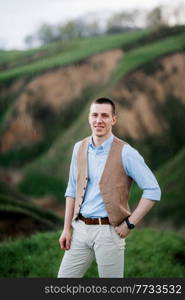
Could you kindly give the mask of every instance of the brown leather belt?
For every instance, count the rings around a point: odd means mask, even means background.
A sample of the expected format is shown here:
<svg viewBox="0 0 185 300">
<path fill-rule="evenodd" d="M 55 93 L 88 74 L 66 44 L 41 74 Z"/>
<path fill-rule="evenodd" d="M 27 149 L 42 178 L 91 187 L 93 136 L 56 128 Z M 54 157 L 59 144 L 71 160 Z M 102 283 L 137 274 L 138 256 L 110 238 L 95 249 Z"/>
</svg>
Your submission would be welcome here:
<svg viewBox="0 0 185 300">
<path fill-rule="evenodd" d="M 108 217 L 98 218 L 87 218 L 83 217 L 80 213 L 79 215 L 79 219 L 85 222 L 85 224 L 90 225 L 101 225 L 110 224 Z"/>
</svg>

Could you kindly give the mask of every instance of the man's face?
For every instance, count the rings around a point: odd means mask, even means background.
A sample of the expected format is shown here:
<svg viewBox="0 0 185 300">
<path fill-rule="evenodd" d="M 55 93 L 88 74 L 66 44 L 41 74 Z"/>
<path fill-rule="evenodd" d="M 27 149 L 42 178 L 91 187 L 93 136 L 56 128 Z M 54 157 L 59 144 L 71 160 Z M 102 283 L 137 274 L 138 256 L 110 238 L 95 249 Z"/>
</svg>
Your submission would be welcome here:
<svg viewBox="0 0 185 300">
<path fill-rule="evenodd" d="M 109 135 L 112 131 L 112 127 L 116 122 L 116 116 L 113 116 L 112 112 L 112 108 L 110 104 L 101 104 L 93 103 L 90 108 L 89 117 L 89 124 L 90 124 L 93 135 L 97 136 L 98 137 L 103 137 Z"/>
</svg>

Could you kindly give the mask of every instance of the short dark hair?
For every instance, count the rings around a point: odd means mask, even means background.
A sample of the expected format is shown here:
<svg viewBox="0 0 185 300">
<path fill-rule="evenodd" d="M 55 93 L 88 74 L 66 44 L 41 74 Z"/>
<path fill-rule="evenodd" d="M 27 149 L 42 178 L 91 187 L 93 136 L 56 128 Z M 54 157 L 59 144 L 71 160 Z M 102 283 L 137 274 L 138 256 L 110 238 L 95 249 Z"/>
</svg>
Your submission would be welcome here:
<svg viewBox="0 0 185 300">
<path fill-rule="evenodd" d="M 112 114 L 115 115 L 116 113 L 115 105 L 113 101 L 109 98 L 101 97 L 102 98 L 98 98 L 94 100 L 91 104 L 92 105 L 93 103 L 100 104 L 107 104 L 111 105 L 112 109 Z"/>
</svg>

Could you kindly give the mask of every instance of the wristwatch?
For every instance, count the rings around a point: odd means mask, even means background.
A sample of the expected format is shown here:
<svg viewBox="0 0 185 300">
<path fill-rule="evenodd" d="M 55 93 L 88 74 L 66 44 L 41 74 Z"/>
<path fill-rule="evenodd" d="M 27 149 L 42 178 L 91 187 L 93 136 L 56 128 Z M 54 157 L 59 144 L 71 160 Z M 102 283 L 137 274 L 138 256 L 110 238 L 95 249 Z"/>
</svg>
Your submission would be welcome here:
<svg viewBox="0 0 185 300">
<path fill-rule="evenodd" d="M 134 229 L 135 227 L 135 226 L 132 222 L 131 224 L 128 218 L 130 217 L 126 217 L 125 220 L 125 221 L 127 225 L 128 229 Z"/>
</svg>

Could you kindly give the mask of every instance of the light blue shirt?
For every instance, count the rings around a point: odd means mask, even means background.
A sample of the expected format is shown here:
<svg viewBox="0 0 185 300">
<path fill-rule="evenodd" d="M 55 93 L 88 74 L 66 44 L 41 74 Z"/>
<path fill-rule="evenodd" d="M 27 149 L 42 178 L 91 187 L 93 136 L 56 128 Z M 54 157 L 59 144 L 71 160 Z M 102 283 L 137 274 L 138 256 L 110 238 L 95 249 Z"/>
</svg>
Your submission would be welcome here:
<svg viewBox="0 0 185 300">
<path fill-rule="evenodd" d="M 80 212 L 84 217 L 88 217 L 95 218 L 108 216 L 100 191 L 99 186 L 99 182 L 101 178 L 105 165 L 106 161 L 114 136 L 112 134 L 101 146 L 95 147 L 92 140 L 92 136 L 88 148 L 88 183 L 86 191 L 84 200 L 81 206 Z M 157 181 L 155 177 L 152 172 L 146 164 L 143 158 L 138 151 L 128 144 L 125 144 L 122 151 L 122 159 L 123 167 L 127 175 L 131 177 L 143 191 L 142 197 L 153 200 L 159 201 L 161 196 L 161 191 Z M 79 149 L 81 142 L 76 143 L 73 150 L 72 158 L 70 168 L 68 185 L 66 190 L 65 197 L 69 196 L 75 198 L 76 196 L 76 184 L 77 166 L 76 162 L 77 158 L 77 153 Z"/>
</svg>

